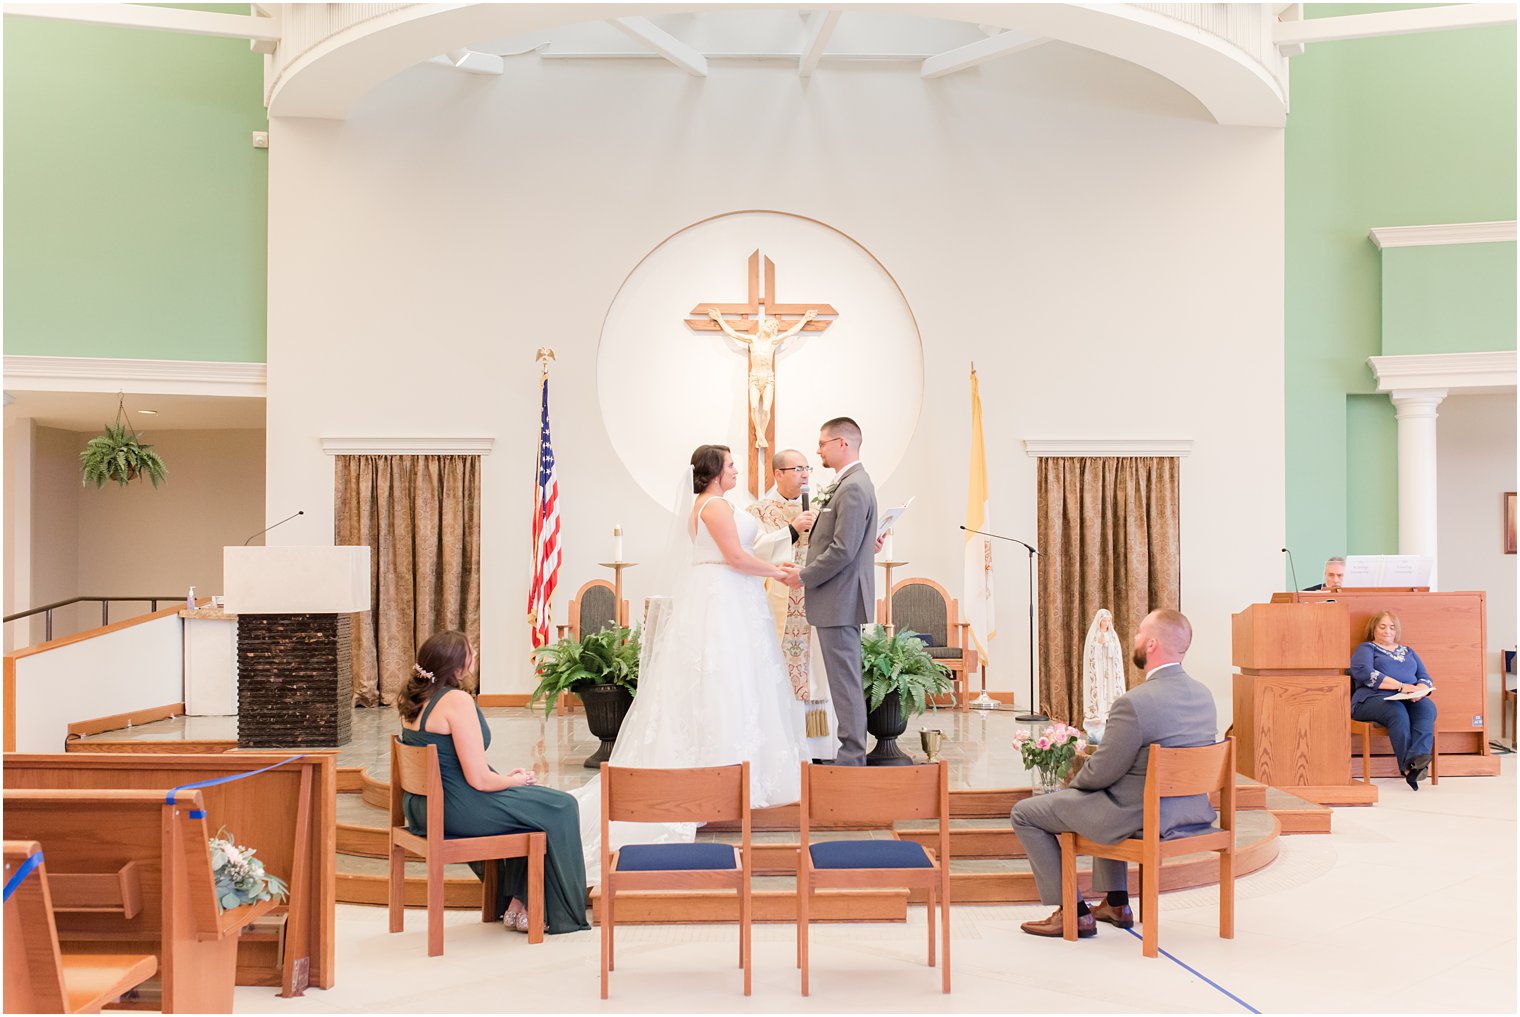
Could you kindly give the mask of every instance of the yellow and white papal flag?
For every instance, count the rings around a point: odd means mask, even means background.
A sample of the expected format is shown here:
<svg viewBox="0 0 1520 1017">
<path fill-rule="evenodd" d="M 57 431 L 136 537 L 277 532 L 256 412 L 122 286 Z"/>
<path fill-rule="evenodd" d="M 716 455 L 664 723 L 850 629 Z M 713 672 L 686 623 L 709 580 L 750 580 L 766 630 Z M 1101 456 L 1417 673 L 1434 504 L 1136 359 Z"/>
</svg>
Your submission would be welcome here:
<svg viewBox="0 0 1520 1017">
<path fill-rule="evenodd" d="M 995 631 L 995 613 L 993 607 L 993 584 L 991 539 L 968 531 L 965 536 L 964 583 L 962 602 L 963 617 L 969 624 L 969 635 L 982 661 L 988 661 L 988 646 Z M 985 452 L 983 439 L 982 414 L 977 375 L 973 364 L 970 377 L 971 395 L 971 430 L 969 480 L 966 525 L 967 531 L 986 529 L 988 503 Z"/>
</svg>

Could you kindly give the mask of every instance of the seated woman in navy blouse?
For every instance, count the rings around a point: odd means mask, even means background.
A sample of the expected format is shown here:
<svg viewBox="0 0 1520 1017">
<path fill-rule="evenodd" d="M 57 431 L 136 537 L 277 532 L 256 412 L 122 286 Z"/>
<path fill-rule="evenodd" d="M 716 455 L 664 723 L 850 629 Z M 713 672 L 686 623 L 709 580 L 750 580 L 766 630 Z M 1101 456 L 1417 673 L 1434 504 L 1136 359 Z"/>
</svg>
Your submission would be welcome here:
<svg viewBox="0 0 1520 1017">
<path fill-rule="evenodd" d="M 1393 611 L 1383 611 L 1373 616 L 1368 623 L 1366 638 L 1353 652 L 1350 667 L 1353 685 L 1351 715 L 1353 719 L 1372 722 L 1385 727 L 1401 772 L 1412 789 L 1418 790 L 1418 784 L 1427 774 L 1431 757 L 1437 709 L 1429 697 L 1434 690 L 1433 681 L 1415 651 L 1401 643 L 1401 625 Z M 1413 694 L 1415 699 L 1389 701 L 1388 697 L 1400 693 Z"/>
</svg>

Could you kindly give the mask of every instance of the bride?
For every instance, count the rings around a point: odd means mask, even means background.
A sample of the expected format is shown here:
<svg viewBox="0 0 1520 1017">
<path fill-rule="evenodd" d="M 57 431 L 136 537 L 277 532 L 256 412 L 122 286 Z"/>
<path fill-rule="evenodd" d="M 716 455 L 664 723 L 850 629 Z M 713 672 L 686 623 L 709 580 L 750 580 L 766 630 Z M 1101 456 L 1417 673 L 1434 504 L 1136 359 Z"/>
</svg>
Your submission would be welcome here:
<svg viewBox="0 0 1520 1017">
<path fill-rule="evenodd" d="M 611 765 L 648 768 L 682 768 L 750 762 L 751 808 L 764 808 L 799 801 L 803 739 L 801 724 L 762 581 L 783 578 L 795 565 L 773 566 L 754 554 L 759 522 L 747 513 L 736 513 L 723 496 L 737 483 L 737 469 L 729 447 L 703 444 L 691 456 L 690 480 L 678 501 L 671 576 L 665 584 L 672 598 L 652 602 L 635 700 L 626 716 L 610 758 Z M 596 779 L 574 793 L 579 800 L 589 879 L 595 882 L 600 866 L 600 781 Z M 618 824 L 613 825 L 613 845 L 694 839 L 693 824 Z"/>
</svg>

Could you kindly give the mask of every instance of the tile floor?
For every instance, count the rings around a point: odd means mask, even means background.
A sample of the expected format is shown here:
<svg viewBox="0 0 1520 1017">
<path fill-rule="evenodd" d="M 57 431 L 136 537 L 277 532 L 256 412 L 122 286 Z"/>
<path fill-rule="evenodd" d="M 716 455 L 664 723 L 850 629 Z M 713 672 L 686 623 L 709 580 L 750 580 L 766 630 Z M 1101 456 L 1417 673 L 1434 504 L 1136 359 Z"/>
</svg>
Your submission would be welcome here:
<svg viewBox="0 0 1520 1017">
<path fill-rule="evenodd" d="M 908 923 L 824 925 L 812 931 L 812 996 L 799 996 L 791 926 L 756 926 L 754 938 L 754 993 L 743 998 L 734 962 L 737 930 L 723 926 L 629 927 L 619 931 L 619 962 L 609 1002 L 598 999 L 598 932 L 549 937 L 540 947 L 466 912 L 449 913 L 446 956 L 426 957 L 423 916 L 409 912 L 407 932 L 390 936 L 382 909 L 339 906 L 337 987 L 282 1001 L 268 988 L 239 988 L 235 1000 L 238 1012 L 304 1013 L 351 1012 L 1036 1012 L 1248 1012 L 1223 990 L 1262 1012 L 1516 1012 L 1516 757 L 1504 756 L 1498 778 L 1452 778 L 1414 793 L 1396 780 L 1379 781 L 1383 800 L 1374 808 L 1336 810 L 1333 835 L 1285 837 L 1276 863 L 1238 882 L 1236 938 L 1217 939 L 1217 890 L 1203 889 L 1163 895 L 1161 946 L 1177 959 L 1146 960 L 1131 935 L 1102 925 L 1097 938 L 1073 944 L 1024 936 L 1017 925 L 1048 910 L 1030 906 L 960 907 L 952 915 L 953 994 L 940 995 L 937 975 L 924 967 L 924 909 L 910 908 Z M 498 764 L 519 765 L 528 757 L 559 786 L 573 786 L 591 775 L 577 764 L 593 747 L 580 716 L 549 719 L 511 709 L 488 711 L 495 736 L 491 755 Z M 1010 715 L 939 714 L 933 725 L 944 728 L 956 786 L 1010 786 L 1026 782 L 1008 746 L 1015 723 Z M 393 714 L 361 711 L 343 762 L 379 763 Z"/>
</svg>

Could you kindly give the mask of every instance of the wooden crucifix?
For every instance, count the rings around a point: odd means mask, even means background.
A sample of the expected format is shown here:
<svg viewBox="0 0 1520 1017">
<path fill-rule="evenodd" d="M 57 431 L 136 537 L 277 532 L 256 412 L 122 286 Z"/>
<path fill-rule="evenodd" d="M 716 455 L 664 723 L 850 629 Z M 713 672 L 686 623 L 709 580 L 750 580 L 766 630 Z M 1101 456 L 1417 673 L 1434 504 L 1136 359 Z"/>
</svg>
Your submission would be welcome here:
<svg viewBox="0 0 1520 1017">
<path fill-rule="evenodd" d="M 763 288 L 761 276 L 762 257 L 758 249 L 748 257 L 748 298 L 745 303 L 703 302 L 695 305 L 685 323 L 696 332 L 720 332 L 744 345 L 748 363 L 746 387 L 749 411 L 747 451 L 749 490 L 757 498 L 764 492 L 774 457 L 776 395 L 775 358 L 786 341 L 801 332 L 823 332 L 832 322 L 821 317 L 838 314 L 830 304 L 779 303 L 775 298 L 776 270 L 770 257 L 763 258 Z"/>
</svg>

